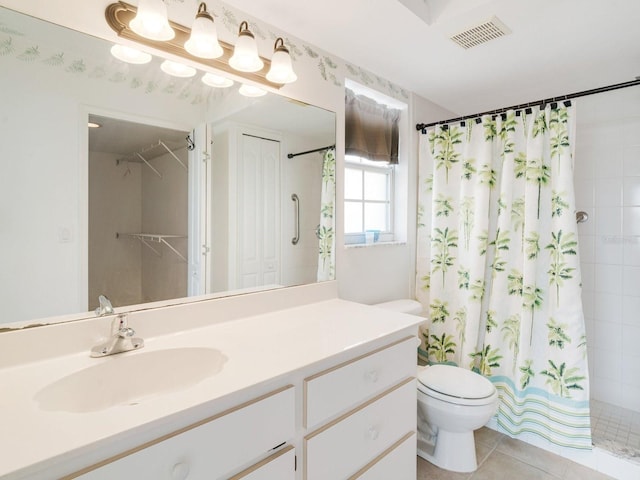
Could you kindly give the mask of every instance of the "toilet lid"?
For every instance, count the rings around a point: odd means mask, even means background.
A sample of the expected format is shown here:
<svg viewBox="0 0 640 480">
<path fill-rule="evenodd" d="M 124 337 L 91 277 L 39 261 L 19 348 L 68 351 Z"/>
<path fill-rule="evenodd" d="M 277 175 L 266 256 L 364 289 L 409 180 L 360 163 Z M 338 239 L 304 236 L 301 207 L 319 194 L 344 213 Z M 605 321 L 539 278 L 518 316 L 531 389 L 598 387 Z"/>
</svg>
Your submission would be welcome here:
<svg viewBox="0 0 640 480">
<path fill-rule="evenodd" d="M 446 396 L 464 399 L 483 399 L 492 396 L 495 392 L 495 388 L 491 382 L 486 378 L 469 370 L 454 366 L 448 365 L 433 365 L 424 369 L 418 376 L 418 381 L 427 388 Z"/>
</svg>

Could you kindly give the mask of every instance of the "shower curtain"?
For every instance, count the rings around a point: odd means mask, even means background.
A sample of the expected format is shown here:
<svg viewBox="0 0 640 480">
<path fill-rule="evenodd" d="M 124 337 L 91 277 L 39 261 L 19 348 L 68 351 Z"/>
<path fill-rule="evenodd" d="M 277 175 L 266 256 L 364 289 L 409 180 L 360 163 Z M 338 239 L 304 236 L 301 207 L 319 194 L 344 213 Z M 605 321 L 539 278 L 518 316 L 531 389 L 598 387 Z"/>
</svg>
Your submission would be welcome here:
<svg viewBox="0 0 640 480">
<path fill-rule="evenodd" d="M 335 224 L 334 215 L 335 193 L 335 148 L 329 148 L 323 154 L 322 179 L 321 199 L 320 222 L 317 230 L 317 234 L 319 243 L 318 254 L 318 258 L 317 281 L 335 280 Z"/>
<path fill-rule="evenodd" d="M 418 224 L 417 297 L 429 311 L 429 322 L 421 329 L 422 343 L 419 351 L 432 363 L 450 363 L 474 370 L 489 378 L 497 388 L 500 398 L 496 421 L 499 430 L 512 436 L 536 434 L 554 444 L 590 450 L 589 392 L 584 321 L 581 304 L 581 292 L 573 184 L 572 131 L 574 106 L 535 108 L 454 124 L 436 126 L 421 136 Z"/>
</svg>

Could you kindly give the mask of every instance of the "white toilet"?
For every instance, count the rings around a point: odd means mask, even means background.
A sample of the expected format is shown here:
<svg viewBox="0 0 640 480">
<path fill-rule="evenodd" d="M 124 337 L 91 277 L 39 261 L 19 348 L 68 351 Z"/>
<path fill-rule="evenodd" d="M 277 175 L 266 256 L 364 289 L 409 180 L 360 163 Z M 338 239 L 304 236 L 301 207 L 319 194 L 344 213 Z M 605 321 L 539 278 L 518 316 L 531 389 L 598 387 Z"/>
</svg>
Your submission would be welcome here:
<svg viewBox="0 0 640 480">
<path fill-rule="evenodd" d="M 496 412 L 498 404 L 498 394 L 493 384 L 483 376 L 462 368 L 448 365 L 435 365 L 418 368 L 417 381 L 418 391 L 418 455 L 441 468 L 458 472 L 471 472 L 477 469 L 473 431 L 485 425 Z M 375 305 L 390 310 L 417 315 L 422 313 L 421 303 L 411 300 L 397 300 Z"/>
</svg>

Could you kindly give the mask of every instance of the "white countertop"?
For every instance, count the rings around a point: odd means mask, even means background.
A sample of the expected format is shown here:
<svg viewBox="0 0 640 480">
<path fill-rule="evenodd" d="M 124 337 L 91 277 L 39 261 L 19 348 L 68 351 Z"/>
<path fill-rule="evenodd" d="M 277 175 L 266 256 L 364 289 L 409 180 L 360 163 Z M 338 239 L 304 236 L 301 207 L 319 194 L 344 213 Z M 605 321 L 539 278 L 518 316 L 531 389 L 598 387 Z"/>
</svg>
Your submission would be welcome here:
<svg viewBox="0 0 640 480">
<path fill-rule="evenodd" d="M 364 344 L 416 326 L 423 320 L 418 317 L 393 312 L 337 299 L 333 299 L 310 304 L 146 339 L 143 330 L 136 333 L 146 340 L 143 350 L 121 354 L 128 355 L 175 347 L 206 347 L 219 349 L 228 359 L 219 373 L 188 388 L 146 399 L 137 405 L 123 405 L 88 413 L 53 412 L 41 410 L 33 398 L 42 387 L 74 372 L 116 357 L 91 358 L 87 355 L 92 345 L 87 345 L 86 352 L 0 369 L 0 479 L 26 478 L 50 464 L 58 464 L 105 445 L 108 440 L 152 425 L 168 417 L 214 401 L 293 372 Z"/>
</svg>

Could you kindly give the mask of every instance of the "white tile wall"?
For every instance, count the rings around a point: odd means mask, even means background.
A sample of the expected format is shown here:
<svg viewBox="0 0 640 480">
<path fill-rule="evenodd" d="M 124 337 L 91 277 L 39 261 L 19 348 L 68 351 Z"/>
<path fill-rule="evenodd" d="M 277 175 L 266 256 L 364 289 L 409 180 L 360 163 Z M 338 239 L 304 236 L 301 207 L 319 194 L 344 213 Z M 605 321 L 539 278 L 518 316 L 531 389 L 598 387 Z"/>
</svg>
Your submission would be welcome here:
<svg viewBox="0 0 640 480">
<path fill-rule="evenodd" d="M 579 235 L 583 289 L 583 308 L 587 330 L 588 351 L 590 364 L 592 398 L 640 411 L 640 87 L 633 87 L 582 98 L 577 101 L 577 125 L 575 171 L 576 208 L 590 214 L 588 222 L 579 225 Z"/>
</svg>

